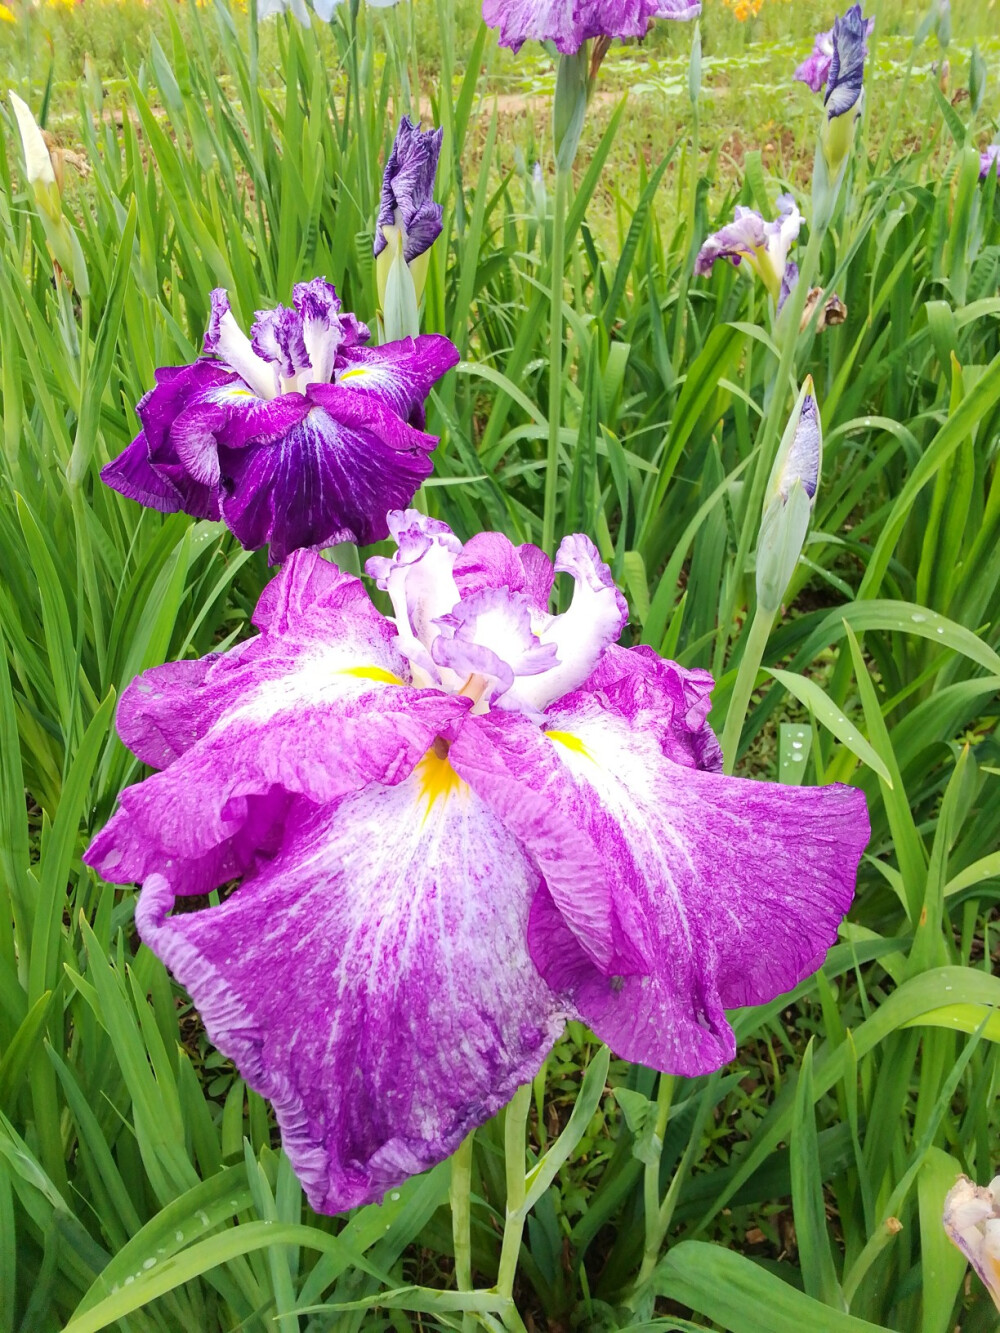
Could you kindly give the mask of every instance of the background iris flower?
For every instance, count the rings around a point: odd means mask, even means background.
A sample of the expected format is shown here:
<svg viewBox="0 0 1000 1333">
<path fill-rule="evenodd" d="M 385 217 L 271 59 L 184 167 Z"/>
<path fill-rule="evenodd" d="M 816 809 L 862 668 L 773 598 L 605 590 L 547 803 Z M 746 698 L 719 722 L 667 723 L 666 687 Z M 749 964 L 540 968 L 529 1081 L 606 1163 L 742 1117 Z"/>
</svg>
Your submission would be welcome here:
<svg viewBox="0 0 1000 1333">
<path fill-rule="evenodd" d="M 798 268 L 787 256 L 801 229 L 803 219 L 791 195 L 784 194 L 778 198 L 778 218 L 767 223 L 758 211 L 740 205 L 736 207 L 734 221 L 708 237 L 699 251 L 695 264 L 695 273 L 706 275 L 720 258 L 728 260 L 737 268 L 745 260 L 762 281 L 779 308 L 798 278 Z"/>
<path fill-rule="evenodd" d="M 806 83 L 813 92 L 817 93 L 821 91 L 828 78 L 834 54 L 834 30 L 832 29 L 816 34 L 812 53 L 795 70 L 794 79 Z M 874 29 L 874 19 L 867 19 L 865 30 L 865 42 L 862 60 L 867 54 L 867 38 L 871 36 Z"/>
<path fill-rule="evenodd" d="M 981 153 L 980 162 L 980 179 L 985 179 L 992 169 L 1000 179 L 1000 144 L 994 144 L 989 146 Z"/>
<path fill-rule="evenodd" d="M 293 307 L 258 312 L 249 339 L 233 318 L 225 291 L 212 292 L 212 316 L 201 359 L 190 365 L 156 371 L 156 386 L 136 407 L 143 430 L 126 450 L 102 470 L 103 481 L 129 498 L 164 512 L 181 510 L 200 518 L 223 520 L 248 550 L 269 544 L 272 563 L 282 561 L 292 550 L 351 541 L 364 545 L 387 536 L 386 511 L 409 501 L 432 467 L 430 456 L 438 439 L 423 432 L 423 404 L 432 385 L 460 359 L 456 348 L 442 335 L 424 335 L 367 348 L 368 329 L 351 314 L 344 315 L 332 284 L 317 279 L 295 286 Z"/>
<path fill-rule="evenodd" d="M 483 18 L 487 25 L 499 29 L 499 42 L 517 52 L 525 40 L 550 41 L 564 54 L 573 54 L 590 38 L 624 38 L 645 36 L 652 19 L 690 20 L 698 16 L 701 10 L 700 0 L 483 0 Z"/>
<path fill-rule="evenodd" d="M 650 649 L 616 647 L 628 609 L 590 540 L 566 537 L 553 564 L 539 549 L 487 532 L 462 545 L 445 525 L 409 510 L 388 519 L 399 550 L 367 566 L 394 606 L 391 620 L 375 610 L 360 582 L 313 553 L 298 551 L 264 592 L 254 619 L 261 634 L 225 653 L 151 669 L 128 688 L 119 707 L 119 733 L 142 761 L 162 771 L 122 793 L 118 810 L 87 852 L 87 861 L 112 882 L 143 882 L 135 918 L 142 937 L 189 990 L 215 1043 L 275 1107 L 286 1151 L 317 1210 L 332 1212 L 365 1202 L 448 1155 L 537 1071 L 568 1017 L 581 1018 L 622 1057 L 688 1076 L 719 1068 L 736 1050 L 725 1009 L 764 1002 L 792 987 L 821 963 L 852 898 L 858 862 L 870 832 L 863 793 L 847 787 L 797 788 L 723 777 L 719 747 L 706 721 L 712 677 L 661 659 Z M 221 906 L 172 914 L 177 900 L 243 877 Z M 574 596 L 562 615 L 548 611 L 555 570 L 574 578 Z"/>
</svg>

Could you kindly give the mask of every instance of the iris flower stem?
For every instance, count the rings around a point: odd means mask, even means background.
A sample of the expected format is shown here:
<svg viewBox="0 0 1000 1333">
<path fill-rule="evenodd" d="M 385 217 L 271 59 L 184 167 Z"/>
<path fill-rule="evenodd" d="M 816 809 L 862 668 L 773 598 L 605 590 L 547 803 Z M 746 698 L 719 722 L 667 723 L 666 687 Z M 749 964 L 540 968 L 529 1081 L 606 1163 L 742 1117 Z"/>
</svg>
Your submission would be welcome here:
<svg viewBox="0 0 1000 1333">
<path fill-rule="evenodd" d="M 526 1197 L 525 1150 L 526 1129 L 532 1094 L 532 1084 L 528 1083 L 518 1088 L 507 1109 L 504 1134 L 506 1180 L 507 1188 L 506 1217 L 497 1282 L 498 1294 L 510 1301 L 509 1311 L 505 1310 L 502 1317 L 507 1328 L 517 1330 L 524 1327 L 513 1305 L 513 1287 L 516 1273 L 525 1218 L 521 1211 Z"/>
<path fill-rule="evenodd" d="M 570 170 L 557 168 L 551 250 L 550 361 L 547 450 L 543 518 L 542 548 L 550 555 L 554 554 L 558 487 L 558 458 L 561 421 L 563 366 L 563 327 L 562 294 L 565 259 L 565 226 Z"/>
<path fill-rule="evenodd" d="M 781 435 L 786 400 L 785 387 L 794 371 L 800 324 L 808 293 L 819 262 L 825 227 L 812 227 L 800 270 L 800 276 L 783 308 L 780 319 L 781 338 L 778 370 L 773 383 L 773 389 L 755 449 L 757 455 L 746 501 L 739 520 L 740 534 L 733 568 L 736 575 L 732 580 L 721 624 L 732 624 L 752 541 L 758 534 L 764 491 Z M 726 731 L 728 735 L 729 721 L 727 717 Z"/>
<path fill-rule="evenodd" d="M 645 1243 L 642 1265 L 636 1287 L 642 1287 L 651 1275 L 658 1259 L 664 1233 L 660 1226 L 661 1208 L 660 1191 L 660 1167 L 664 1137 L 670 1113 L 675 1085 L 675 1078 L 661 1073 L 657 1094 L 655 1132 L 656 1151 L 654 1160 L 646 1162 L 644 1172 Z"/>
<path fill-rule="evenodd" d="M 471 1186 L 474 1133 L 470 1133 L 452 1157 L 449 1199 L 452 1216 L 452 1229 L 454 1249 L 456 1285 L 460 1292 L 472 1292 L 471 1219 Z M 463 1317 L 463 1333 L 471 1333 L 475 1326 L 473 1316 L 467 1313 Z"/>
<path fill-rule="evenodd" d="M 731 775 L 735 767 L 740 739 L 751 695 L 766 648 L 768 637 L 775 618 L 775 612 L 765 610 L 758 606 L 752 622 L 739 668 L 721 739 L 725 774 Z"/>
</svg>

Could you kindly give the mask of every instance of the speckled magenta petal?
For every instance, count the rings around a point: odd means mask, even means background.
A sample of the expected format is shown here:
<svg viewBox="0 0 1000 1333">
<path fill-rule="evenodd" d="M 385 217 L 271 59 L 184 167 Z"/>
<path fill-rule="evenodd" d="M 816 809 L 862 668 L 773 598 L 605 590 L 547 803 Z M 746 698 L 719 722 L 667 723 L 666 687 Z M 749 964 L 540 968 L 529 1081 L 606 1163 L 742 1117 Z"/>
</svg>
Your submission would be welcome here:
<svg viewBox="0 0 1000 1333">
<path fill-rule="evenodd" d="M 165 769 L 121 793 L 119 809 L 88 849 L 87 861 L 112 882 L 139 882 L 155 871 L 169 873 L 176 892 L 203 892 L 212 876 L 233 877 L 250 864 L 259 850 L 273 851 L 277 827 L 292 798 L 322 805 L 375 781 L 390 785 L 405 778 L 440 733 L 451 728 L 469 707 L 469 700 L 407 686 L 408 666 L 396 651 L 393 627 L 372 608 L 359 582 L 311 553 L 301 552 L 292 558 L 262 602 L 262 635 L 204 664 L 176 663 L 145 673 L 126 691 L 118 717 L 123 739 L 143 758 Z"/>
<path fill-rule="evenodd" d="M 218 908 L 169 916 L 175 897 L 165 877 L 153 875 L 144 887 L 135 917 L 142 937 L 189 990 L 214 1043 L 276 1110 L 284 1148 L 316 1211 L 333 1213 L 380 1198 L 387 1190 L 450 1155 L 469 1132 L 502 1108 L 519 1085 L 533 1077 L 563 1025 L 565 1010 L 546 987 L 526 951 L 527 920 L 539 875 L 498 820 L 432 755 L 433 771 L 419 770 L 397 787 L 372 786 L 339 804 L 290 821 L 282 852 Z"/>
<path fill-rule="evenodd" d="M 752 782 L 681 766 L 664 754 L 664 723 L 640 708 L 632 717 L 603 708 L 599 699 L 579 693 L 546 713 L 547 735 L 523 719 L 469 718 L 451 752 L 453 765 L 523 843 L 547 881 L 533 913 L 530 940 L 533 957 L 552 989 L 571 996 L 580 1014 L 620 1056 L 671 1072 L 692 1076 L 720 1066 L 734 1053 L 725 1008 L 764 1002 L 786 991 L 821 964 L 853 897 L 857 865 L 870 833 L 863 793 L 847 787 L 799 788 Z"/>
<path fill-rule="evenodd" d="M 689 20 L 701 13 L 699 0 L 483 0 L 483 18 L 488 26 L 499 28 L 499 42 L 517 51 L 525 40 L 550 41 L 563 53 L 574 53 L 587 39 L 604 36 L 614 38 L 643 37 L 654 18 Z"/>
</svg>

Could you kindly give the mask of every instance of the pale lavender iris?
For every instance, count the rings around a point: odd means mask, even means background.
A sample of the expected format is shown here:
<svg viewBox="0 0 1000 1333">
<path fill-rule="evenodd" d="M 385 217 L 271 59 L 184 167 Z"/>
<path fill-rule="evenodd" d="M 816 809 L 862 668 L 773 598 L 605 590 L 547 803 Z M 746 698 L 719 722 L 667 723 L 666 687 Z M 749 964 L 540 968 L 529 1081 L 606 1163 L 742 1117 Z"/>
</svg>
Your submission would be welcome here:
<svg viewBox="0 0 1000 1333">
<path fill-rule="evenodd" d="M 781 195 L 778 200 L 779 215 L 774 221 L 766 222 L 758 211 L 742 206 L 736 206 L 734 221 L 708 237 L 702 246 L 695 261 L 695 273 L 706 275 L 718 260 L 725 259 L 738 267 L 745 261 L 761 279 L 780 308 L 798 277 L 798 267 L 788 259 L 790 249 L 799 235 L 803 219 L 791 195 Z"/>
<path fill-rule="evenodd" d="M 982 152 L 980 160 L 980 179 L 986 179 L 992 170 L 1000 179 L 1000 144 L 991 144 Z"/>
<path fill-rule="evenodd" d="M 258 312 L 249 339 L 237 325 L 224 290 L 212 292 L 212 315 L 201 358 L 192 365 L 157 370 L 156 385 L 136 407 L 143 430 L 128 448 L 102 470 L 103 481 L 129 498 L 164 512 L 184 511 L 197 517 L 224 521 L 247 549 L 269 545 L 271 562 L 281 562 L 292 550 L 352 541 L 363 545 L 387 536 L 386 512 L 408 502 L 432 468 L 430 456 L 438 439 L 423 432 L 423 404 L 433 384 L 460 359 L 456 348 L 442 335 L 426 335 L 369 348 L 367 328 L 342 310 L 333 286 L 320 279 L 296 285 L 293 306 Z"/>
<path fill-rule="evenodd" d="M 391 620 L 375 610 L 360 582 L 312 552 L 298 551 L 264 592 L 255 617 L 259 635 L 223 653 L 148 670 L 126 690 L 118 712 L 118 731 L 140 760 L 162 771 L 121 793 L 119 809 L 88 850 L 87 861 L 113 883 L 143 883 L 135 914 L 140 935 L 188 989 L 213 1040 L 276 1110 L 285 1149 L 316 1210 L 333 1212 L 366 1202 L 445 1157 L 535 1075 L 568 1017 L 581 1018 L 622 1057 L 683 1075 L 703 1074 L 732 1059 L 736 1047 L 725 1009 L 771 1000 L 819 967 L 850 904 L 869 829 L 864 794 L 848 787 L 801 788 L 723 777 L 719 746 L 707 723 L 712 677 L 661 659 L 650 649 L 616 647 L 628 610 L 590 540 L 566 537 L 553 564 L 539 549 L 487 532 L 462 545 L 445 525 L 409 510 L 389 516 L 398 551 L 367 566 L 394 608 Z M 175 911 L 179 899 L 240 880 L 221 906 Z M 573 597 L 561 615 L 548 609 L 556 570 L 574 579 Z"/>
<path fill-rule="evenodd" d="M 563 54 L 573 54 L 590 38 L 632 38 L 645 36 L 652 19 L 692 20 L 701 12 L 700 0 L 483 0 L 483 17 L 488 27 L 499 28 L 499 42 L 516 52 L 526 40 L 551 41 Z"/>
<path fill-rule="evenodd" d="M 834 53 L 834 29 L 816 34 L 812 53 L 795 69 L 794 78 L 806 84 L 815 93 L 820 92 L 827 81 Z M 867 53 L 867 38 L 871 36 L 874 29 L 874 19 L 866 19 L 864 57 Z"/>
<path fill-rule="evenodd" d="M 392 149 L 384 172 L 379 215 L 375 233 L 374 252 L 376 258 L 388 245 L 384 227 L 394 226 L 401 229 L 404 260 L 409 264 L 430 249 L 442 231 L 443 206 L 434 202 L 433 195 L 436 173 L 443 137 L 443 129 L 424 131 L 405 115 L 400 122 Z"/>
</svg>

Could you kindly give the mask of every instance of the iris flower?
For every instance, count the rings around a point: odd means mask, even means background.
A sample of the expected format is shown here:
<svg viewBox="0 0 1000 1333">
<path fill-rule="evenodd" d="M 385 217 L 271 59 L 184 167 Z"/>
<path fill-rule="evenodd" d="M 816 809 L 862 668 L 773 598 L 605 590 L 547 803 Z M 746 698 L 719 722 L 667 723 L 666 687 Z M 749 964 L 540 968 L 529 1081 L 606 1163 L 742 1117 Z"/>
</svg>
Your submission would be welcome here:
<svg viewBox="0 0 1000 1333">
<path fill-rule="evenodd" d="M 948 1237 L 970 1263 L 988 1290 L 996 1306 L 1000 1311 L 1000 1175 L 996 1176 L 986 1188 L 978 1186 L 963 1174 L 945 1197 L 943 1224 Z"/>
<path fill-rule="evenodd" d="M 443 207 L 433 199 L 435 179 L 443 137 L 443 129 L 425 132 L 405 115 L 401 120 L 384 173 L 374 246 L 379 303 L 387 335 L 393 338 L 419 333 L 419 305 L 426 279 L 430 249 L 442 232 Z"/>
<path fill-rule="evenodd" d="M 695 273 L 706 275 L 718 259 L 727 259 L 737 268 L 745 260 L 763 282 L 779 308 L 783 303 L 798 277 L 798 268 L 787 256 L 799 233 L 803 219 L 791 195 L 781 195 L 778 200 L 779 216 L 769 223 L 756 210 L 742 206 L 736 206 L 734 221 L 708 237 L 699 251 L 695 264 Z"/>
<path fill-rule="evenodd" d="M 562 54 L 574 54 L 590 38 L 614 39 L 645 36 L 651 21 L 657 18 L 689 20 L 699 16 L 701 9 L 700 0 L 483 0 L 483 18 L 487 26 L 499 29 L 499 42 L 516 52 L 526 40 L 551 41 Z"/>
<path fill-rule="evenodd" d="M 815 36 L 813 52 L 797 68 L 794 75 L 795 80 L 803 82 L 815 93 L 820 92 L 827 81 L 834 53 L 834 30 L 830 29 Z M 864 53 L 862 58 L 867 55 L 867 40 L 874 28 L 874 19 L 866 20 Z"/>
<path fill-rule="evenodd" d="M 562 541 L 554 565 L 539 549 L 487 532 L 462 545 L 445 524 L 408 510 L 388 518 L 398 549 L 366 566 L 393 606 L 392 618 L 375 609 L 360 582 L 313 552 L 297 551 L 265 590 L 254 617 L 259 634 L 224 653 L 154 668 L 133 681 L 119 705 L 118 732 L 141 760 L 161 771 L 122 792 L 118 810 L 88 849 L 87 861 L 111 882 L 143 884 L 135 915 L 140 935 L 188 989 L 215 1044 L 275 1107 L 285 1149 L 315 1209 L 331 1213 L 369 1201 L 448 1155 L 536 1073 L 569 1017 L 581 1018 L 622 1057 L 688 1076 L 716 1069 L 735 1055 L 726 1009 L 771 1000 L 820 966 L 852 898 L 857 866 L 870 832 L 863 793 L 848 787 L 801 788 L 723 777 L 719 746 L 706 721 L 712 677 L 663 660 L 647 647 L 617 647 L 628 609 L 591 541 L 577 534 Z M 239 879 L 221 905 L 176 911 L 179 902 Z M 548 609 L 556 570 L 573 578 L 573 598 L 560 615 Z"/>
<path fill-rule="evenodd" d="M 351 314 L 344 315 L 332 284 L 318 278 L 294 288 L 294 306 L 258 312 L 249 339 L 237 325 L 224 290 L 212 292 L 212 314 L 202 357 L 192 365 L 157 370 L 155 387 L 136 408 L 143 429 L 130 446 L 102 470 L 103 481 L 129 498 L 166 513 L 181 510 L 202 519 L 223 519 L 246 549 L 269 545 L 272 562 L 281 562 L 292 550 L 352 541 L 363 545 L 387 536 L 386 511 L 408 502 L 432 468 L 430 457 L 438 439 L 423 432 L 423 405 L 432 385 L 460 359 L 456 348 L 442 335 L 426 335 L 367 348 L 368 330 Z"/>
<path fill-rule="evenodd" d="M 982 153 L 980 159 L 980 179 L 986 179 L 992 170 L 1000 179 L 1000 144 L 994 144 L 988 146 Z"/>
</svg>

